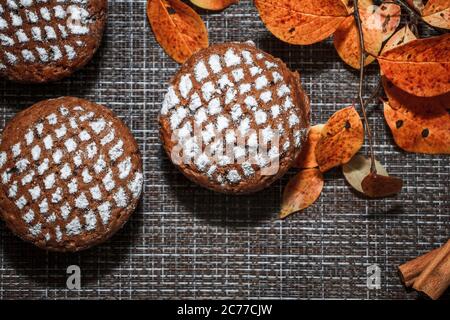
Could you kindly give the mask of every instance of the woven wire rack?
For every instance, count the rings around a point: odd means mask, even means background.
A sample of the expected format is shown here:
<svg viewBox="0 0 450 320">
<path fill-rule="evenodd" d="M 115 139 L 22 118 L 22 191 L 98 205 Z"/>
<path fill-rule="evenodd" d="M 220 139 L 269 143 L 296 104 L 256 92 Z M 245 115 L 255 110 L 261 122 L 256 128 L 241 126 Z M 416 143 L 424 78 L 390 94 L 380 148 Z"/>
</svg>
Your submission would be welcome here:
<svg viewBox="0 0 450 320">
<path fill-rule="evenodd" d="M 325 174 L 325 187 L 319 200 L 311 207 L 283 221 L 277 219 L 283 187 L 296 170 L 291 170 L 286 176 L 267 189 L 254 195 L 240 197 L 215 194 L 191 183 L 176 170 L 164 153 L 158 135 L 157 116 L 168 82 L 180 66 L 169 58 L 156 42 L 146 17 L 146 3 L 142 0 L 110 0 L 108 21 L 102 45 L 95 57 L 85 68 L 66 80 L 46 85 L 18 85 L 0 79 L 0 120 L 1 128 L 17 112 L 41 100 L 67 95 L 85 98 L 109 107 L 128 124 L 138 141 L 143 157 L 145 180 L 144 194 L 138 209 L 123 229 L 105 244 L 77 254 L 58 254 L 41 251 L 15 237 L 0 222 L 0 299 L 26 298 L 31 299 L 177 299 L 230 298 L 321 299 L 325 298 L 354 299 L 411 299 L 417 297 L 416 293 L 406 291 L 400 282 L 396 269 L 398 265 L 442 244 L 450 235 L 449 184 L 450 162 L 448 157 L 405 153 L 396 146 L 384 121 L 380 103 L 369 106 L 369 122 L 375 133 L 376 155 L 392 175 L 403 177 L 405 185 L 402 193 L 392 199 L 366 200 L 353 192 L 343 177 L 339 168 Z M 290 68 L 300 71 L 303 85 L 312 100 L 312 123 L 323 123 L 337 110 L 349 105 L 355 100 L 358 87 L 358 73 L 341 62 L 330 40 L 309 46 L 290 46 L 274 38 L 264 27 L 251 0 L 242 0 L 239 4 L 217 13 L 198 10 L 206 22 L 211 43 L 253 40 L 258 47 L 285 61 Z M 69 290 L 66 286 L 68 265 L 78 265 L 81 269 L 81 290 Z M 377 264 L 381 271 L 381 287 L 377 290 L 367 288 L 367 266 Z M 368 93 L 377 83 L 377 68 L 373 66 L 368 69 L 366 85 Z M 448 291 L 443 298 L 450 298 Z"/>
</svg>

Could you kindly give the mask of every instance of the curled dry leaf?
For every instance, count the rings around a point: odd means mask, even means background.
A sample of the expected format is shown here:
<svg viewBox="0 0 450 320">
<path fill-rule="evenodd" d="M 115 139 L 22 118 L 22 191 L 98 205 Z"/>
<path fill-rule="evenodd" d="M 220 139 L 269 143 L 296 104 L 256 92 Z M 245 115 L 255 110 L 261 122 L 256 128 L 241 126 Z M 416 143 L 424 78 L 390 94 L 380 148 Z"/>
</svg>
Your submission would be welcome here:
<svg viewBox="0 0 450 320">
<path fill-rule="evenodd" d="M 431 25 L 439 28 L 450 29 L 450 0 L 429 0 L 424 8 L 422 12 L 424 20 Z"/>
<path fill-rule="evenodd" d="M 364 193 L 370 197 L 375 198 L 379 198 L 391 196 L 396 194 L 400 192 L 403 186 L 403 182 L 401 178 L 380 175 L 376 173 L 371 173 L 364 178 L 361 184 Z"/>
<path fill-rule="evenodd" d="M 318 42 L 323 40 L 335 32 L 335 31 L 349 14 L 346 7 L 342 1 L 330 0 L 304 0 L 300 1 L 284 0 L 254 0 L 262 20 L 270 32 L 283 41 L 291 44 L 306 45 Z"/>
<path fill-rule="evenodd" d="M 347 181 L 353 188 L 361 193 L 364 193 L 361 183 L 362 183 L 363 179 L 369 175 L 371 167 L 371 159 L 366 157 L 362 155 L 357 154 L 347 163 L 342 166 L 344 176 Z M 377 171 L 378 175 L 388 176 L 387 170 L 383 167 L 379 161 L 375 160 L 375 164 Z"/>
<path fill-rule="evenodd" d="M 226 8 L 231 5 L 239 2 L 239 0 L 190 0 L 193 4 L 201 8 L 209 10 L 222 10 Z"/>
<path fill-rule="evenodd" d="M 401 10 L 399 6 L 394 4 L 383 4 L 380 6 L 372 5 L 371 0 L 364 3 L 359 3 L 360 13 L 362 21 L 362 28 L 364 36 L 364 43 L 365 49 L 369 54 L 364 61 L 366 66 L 376 59 L 372 56 L 377 56 L 381 50 L 383 42 L 394 33 L 400 22 L 400 16 Z M 352 67 L 358 69 L 360 68 L 360 59 L 359 32 L 355 20 L 353 16 L 348 16 L 334 34 L 334 45 L 339 55 L 343 61 Z"/>
<path fill-rule="evenodd" d="M 351 106 L 338 111 L 330 118 L 321 131 L 321 137 L 316 146 L 315 155 L 321 171 L 325 172 L 333 168 L 346 163 L 357 153 L 363 144 L 364 136 L 364 131 L 360 116 L 353 106 Z"/>
<path fill-rule="evenodd" d="M 280 214 L 280 218 L 283 219 L 295 212 L 305 209 L 314 203 L 319 197 L 323 188 L 324 182 L 323 176 L 319 169 L 314 168 L 312 169 L 306 169 L 301 171 L 289 181 L 283 193 L 283 196 Z"/>
<path fill-rule="evenodd" d="M 295 162 L 294 167 L 303 169 L 308 168 L 312 168 L 319 167 L 315 156 L 315 149 L 317 144 L 320 139 L 322 130 L 324 126 L 323 124 L 318 124 L 310 128 L 306 142 L 303 146 L 300 154 Z"/>
<path fill-rule="evenodd" d="M 192 54 L 203 48 L 208 47 L 208 35 L 207 30 L 200 16 L 191 8 L 179 0 L 148 0 L 147 5 L 147 15 L 153 31 L 158 42 L 166 52 L 170 56 L 176 61 L 183 64 Z"/>
<path fill-rule="evenodd" d="M 417 38 L 408 26 L 404 26 L 404 27 L 400 29 L 387 41 L 382 50 L 381 54 L 383 54 L 388 51 L 397 47 L 405 44 L 413 40 L 417 39 Z"/>
<path fill-rule="evenodd" d="M 450 34 L 445 34 L 440 36 L 414 40 L 383 53 L 378 59 L 383 74 L 398 87 L 403 90 L 414 95 L 424 97 L 430 97 L 444 94 L 450 91 Z"/>
<path fill-rule="evenodd" d="M 361 183 L 364 194 L 370 197 L 375 198 L 379 198 L 391 196 L 396 194 L 400 192 L 403 186 L 403 182 L 401 178 L 380 175 L 376 173 L 371 173 L 365 177 Z"/>
</svg>

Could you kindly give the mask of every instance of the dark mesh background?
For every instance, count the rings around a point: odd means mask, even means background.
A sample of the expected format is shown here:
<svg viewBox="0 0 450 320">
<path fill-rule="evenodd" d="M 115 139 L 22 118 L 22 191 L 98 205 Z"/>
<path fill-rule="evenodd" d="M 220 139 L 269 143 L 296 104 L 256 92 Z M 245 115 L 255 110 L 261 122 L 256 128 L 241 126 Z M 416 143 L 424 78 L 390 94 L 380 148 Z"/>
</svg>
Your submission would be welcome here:
<svg viewBox="0 0 450 320">
<path fill-rule="evenodd" d="M 179 67 L 163 51 L 156 42 L 147 21 L 144 1 L 110 0 L 108 24 L 101 49 L 90 64 L 70 78 L 55 84 L 39 86 L 17 85 L 0 80 L 1 127 L 17 112 L 40 100 L 66 95 L 82 97 L 111 107 L 131 127 L 143 154 L 145 177 L 145 192 L 139 208 L 122 231 L 105 244 L 78 254 L 57 254 L 40 251 L 18 239 L 0 223 L 0 298 L 187 298 L 415 298 L 416 294 L 404 290 L 395 271 L 398 265 L 443 243 L 450 235 L 449 184 L 450 162 L 448 157 L 407 154 L 396 147 L 383 118 L 380 104 L 370 106 L 370 123 L 375 132 L 376 154 L 392 175 L 401 176 L 405 181 L 403 192 L 395 198 L 369 201 L 356 195 L 344 180 L 340 168 L 325 174 L 326 183 L 322 194 L 316 204 L 284 221 L 277 220 L 283 186 L 294 171 L 268 189 L 252 196 L 237 197 L 214 194 L 191 183 L 175 170 L 163 152 L 158 137 L 157 114 L 168 82 Z M 220 13 L 201 12 L 209 30 L 211 43 L 252 40 L 261 48 L 284 60 L 291 68 L 301 72 L 304 87 L 311 97 L 314 123 L 325 122 L 333 112 L 350 104 L 356 97 L 358 74 L 341 62 L 330 41 L 304 47 L 284 45 L 266 31 L 251 1 L 242 2 Z M 82 272 L 82 291 L 66 290 L 66 267 L 72 264 L 80 265 Z M 366 266 L 377 263 L 382 270 L 381 290 L 368 290 L 366 286 Z M 376 83 L 377 68 L 373 66 L 368 71 L 368 93 Z"/>
</svg>

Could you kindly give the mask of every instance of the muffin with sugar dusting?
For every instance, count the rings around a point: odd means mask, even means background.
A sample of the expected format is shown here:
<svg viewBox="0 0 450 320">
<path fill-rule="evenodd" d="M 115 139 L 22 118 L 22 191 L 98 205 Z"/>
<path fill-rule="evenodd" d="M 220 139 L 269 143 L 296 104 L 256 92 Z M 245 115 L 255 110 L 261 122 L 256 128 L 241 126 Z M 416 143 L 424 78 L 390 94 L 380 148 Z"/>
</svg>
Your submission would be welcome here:
<svg viewBox="0 0 450 320">
<path fill-rule="evenodd" d="M 107 0 L 0 0 L 0 75 L 14 81 L 34 83 L 40 83 L 57 80 L 67 77 L 90 61 L 100 44 L 106 19 Z"/>
<path fill-rule="evenodd" d="M 15 234 L 41 248 L 58 251 L 78 251 L 103 242 L 123 226 L 137 205 L 141 194 L 143 179 L 141 159 L 137 143 L 126 125 L 107 108 L 81 99 L 70 97 L 63 97 L 57 99 L 42 101 L 19 113 L 8 123 L 3 132 L 0 147 L 0 215 Z"/>
<path fill-rule="evenodd" d="M 196 53 L 184 64 L 172 80 L 163 102 L 159 118 L 161 139 L 168 156 L 187 178 L 205 187 L 219 192 L 238 194 L 255 192 L 268 186 L 280 177 L 290 168 L 301 149 L 309 124 L 309 101 L 301 86 L 298 73 L 290 71 L 282 61 L 258 49 L 251 43 L 229 43 L 216 45 Z"/>
</svg>

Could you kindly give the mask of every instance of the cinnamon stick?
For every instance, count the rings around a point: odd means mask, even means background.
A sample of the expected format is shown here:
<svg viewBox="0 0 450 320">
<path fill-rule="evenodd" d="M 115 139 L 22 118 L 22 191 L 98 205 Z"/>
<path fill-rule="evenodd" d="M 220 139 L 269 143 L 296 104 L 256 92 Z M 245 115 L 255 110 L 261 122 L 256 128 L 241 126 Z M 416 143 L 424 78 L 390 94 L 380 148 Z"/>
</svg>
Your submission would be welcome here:
<svg viewBox="0 0 450 320">
<path fill-rule="evenodd" d="M 450 285 L 450 240 L 448 240 L 446 244 L 404 264 L 399 267 L 399 272 L 403 282 L 407 287 L 411 287 L 417 291 L 423 293 L 432 299 L 436 299 L 440 297 Z"/>
<path fill-rule="evenodd" d="M 442 248 L 437 248 L 425 254 L 407 262 L 399 266 L 399 270 L 401 279 L 403 283 L 406 287 L 411 287 L 417 278 L 425 269 L 427 265 L 431 262 L 441 249 Z"/>
<path fill-rule="evenodd" d="M 425 270 L 421 273 L 414 283 L 413 288 L 418 291 L 424 293 L 428 296 L 433 299 L 439 298 L 450 285 L 450 239 L 441 249 L 431 262 L 427 266 Z"/>
</svg>

